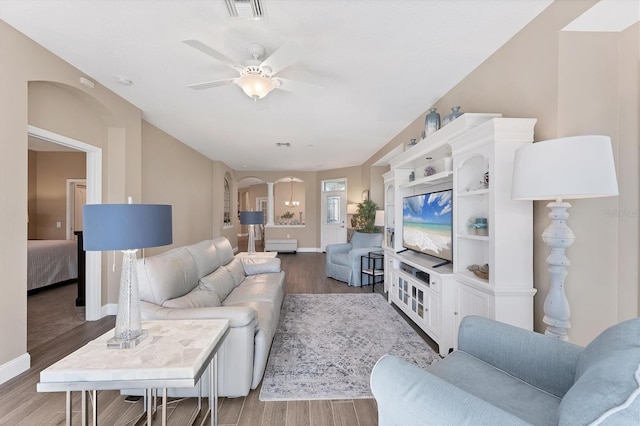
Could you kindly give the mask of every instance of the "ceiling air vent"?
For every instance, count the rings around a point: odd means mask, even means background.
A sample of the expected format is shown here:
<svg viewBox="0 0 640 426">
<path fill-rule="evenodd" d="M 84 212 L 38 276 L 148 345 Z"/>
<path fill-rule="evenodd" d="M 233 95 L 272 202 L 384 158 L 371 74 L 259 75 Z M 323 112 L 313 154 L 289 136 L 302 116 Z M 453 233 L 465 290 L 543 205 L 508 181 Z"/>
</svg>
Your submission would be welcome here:
<svg viewBox="0 0 640 426">
<path fill-rule="evenodd" d="M 261 19 L 266 18 L 266 12 L 262 0 L 225 0 L 225 1 L 229 15 L 233 18 L 246 19 Z"/>
</svg>

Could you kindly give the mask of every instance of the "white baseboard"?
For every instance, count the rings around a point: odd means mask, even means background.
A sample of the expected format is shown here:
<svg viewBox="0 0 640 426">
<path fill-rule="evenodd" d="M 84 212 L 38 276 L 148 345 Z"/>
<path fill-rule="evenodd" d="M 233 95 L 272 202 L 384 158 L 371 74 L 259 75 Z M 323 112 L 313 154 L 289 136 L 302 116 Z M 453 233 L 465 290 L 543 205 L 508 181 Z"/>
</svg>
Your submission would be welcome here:
<svg viewBox="0 0 640 426">
<path fill-rule="evenodd" d="M 18 357 L 4 364 L 0 365 L 0 384 L 4 383 L 17 376 L 30 368 L 30 357 L 29 353 L 24 353 Z"/>
<path fill-rule="evenodd" d="M 317 253 L 321 253 L 323 252 L 322 249 L 318 248 L 314 248 L 310 247 L 312 248 L 297 248 L 297 251 L 300 252 L 306 252 Z"/>
<path fill-rule="evenodd" d="M 112 304 L 103 305 L 101 309 L 101 318 L 106 316 L 109 315 L 116 315 L 117 313 L 117 303 L 110 303 Z"/>
</svg>

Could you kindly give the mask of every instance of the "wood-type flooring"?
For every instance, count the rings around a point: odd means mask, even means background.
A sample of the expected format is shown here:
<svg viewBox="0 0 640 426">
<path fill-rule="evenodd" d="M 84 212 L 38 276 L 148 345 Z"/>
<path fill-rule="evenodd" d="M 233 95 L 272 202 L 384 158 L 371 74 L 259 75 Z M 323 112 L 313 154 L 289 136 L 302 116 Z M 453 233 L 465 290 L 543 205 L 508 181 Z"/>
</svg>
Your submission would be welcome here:
<svg viewBox="0 0 640 426">
<path fill-rule="evenodd" d="M 61 335 L 30 350 L 32 368 L 22 374 L 0 386 L 0 425 L 61 425 L 65 423 L 64 393 L 37 393 L 36 388 L 40 371 L 115 326 L 115 317 L 109 316 L 98 321 L 87 322 Z M 261 402 L 259 398 L 260 387 L 243 398 L 219 398 L 219 425 L 269 425 L 302 426 L 307 425 L 328 426 L 335 425 L 354 426 L 377 425 L 377 407 L 374 399 Z M 356 293 L 371 292 L 371 286 L 356 288 L 326 277 L 324 253 L 279 254 L 282 264 L 282 269 L 286 271 L 286 294 Z M 128 402 L 116 391 L 99 391 L 98 395 L 99 423 L 105 425 L 133 425 L 137 416 L 142 413 L 142 404 Z M 183 425 L 191 415 L 194 405 L 194 399 L 169 401 L 168 424 Z M 74 412 L 73 423 L 80 424 L 80 397 L 77 391 L 74 395 Z M 422 337 L 437 350 L 437 346 L 421 331 L 417 330 Z M 246 248 L 246 239 L 240 239 L 239 247 Z M 382 284 L 375 286 L 375 292 L 383 292 Z M 202 414 L 196 420 L 196 425 L 204 420 Z M 157 415 L 153 424 L 161 422 Z M 261 250 L 259 241 L 256 249 Z"/>
</svg>

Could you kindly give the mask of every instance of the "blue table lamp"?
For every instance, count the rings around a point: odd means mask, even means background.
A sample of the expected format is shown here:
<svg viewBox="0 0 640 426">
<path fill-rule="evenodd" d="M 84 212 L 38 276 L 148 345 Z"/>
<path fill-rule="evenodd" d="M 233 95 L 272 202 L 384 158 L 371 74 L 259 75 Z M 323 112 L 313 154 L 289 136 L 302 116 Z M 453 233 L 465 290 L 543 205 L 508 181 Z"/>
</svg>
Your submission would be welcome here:
<svg viewBox="0 0 640 426">
<path fill-rule="evenodd" d="M 251 254 L 255 254 L 255 234 L 254 225 L 263 224 L 264 218 L 262 211 L 240 211 L 240 223 L 249 226 L 248 253 Z"/>
<path fill-rule="evenodd" d="M 111 348 L 133 348 L 146 337 L 146 331 L 142 331 L 136 260 L 137 249 L 172 244 L 172 211 L 170 205 L 130 204 L 94 204 L 83 206 L 84 251 L 98 251 L 121 250 L 123 254 L 123 260 L 115 332 L 115 336 L 108 341 L 107 346 Z"/>
</svg>

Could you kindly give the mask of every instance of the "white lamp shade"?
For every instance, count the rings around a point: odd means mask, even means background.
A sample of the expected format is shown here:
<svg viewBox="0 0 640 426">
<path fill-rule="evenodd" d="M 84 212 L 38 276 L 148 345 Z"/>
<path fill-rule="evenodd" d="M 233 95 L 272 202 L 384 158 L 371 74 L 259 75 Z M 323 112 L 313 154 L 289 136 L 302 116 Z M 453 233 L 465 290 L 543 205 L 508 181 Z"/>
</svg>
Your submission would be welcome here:
<svg viewBox="0 0 640 426">
<path fill-rule="evenodd" d="M 384 227 L 385 225 L 385 211 L 383 210 L 376 210 L 375 220 L 374 222 L 374 226 L 379 227 Z"/>
<path fill-rule="evenodd" d="M 357 206 L 357 204 L 353 203 L 351 204 L 347 204 L 347 214 L 356 214 L 358 209 Z"/>
<path fill-rule="evenodd" d="M 534 143 L 518 149 L 515 154 L 512 187 L 512 199 L 517 200 L 540 200 L 590 198 L 618 195 L 618 189 L 610 137 L 595 135 L 587 135 L 555 139 Z"/>
</svg>

